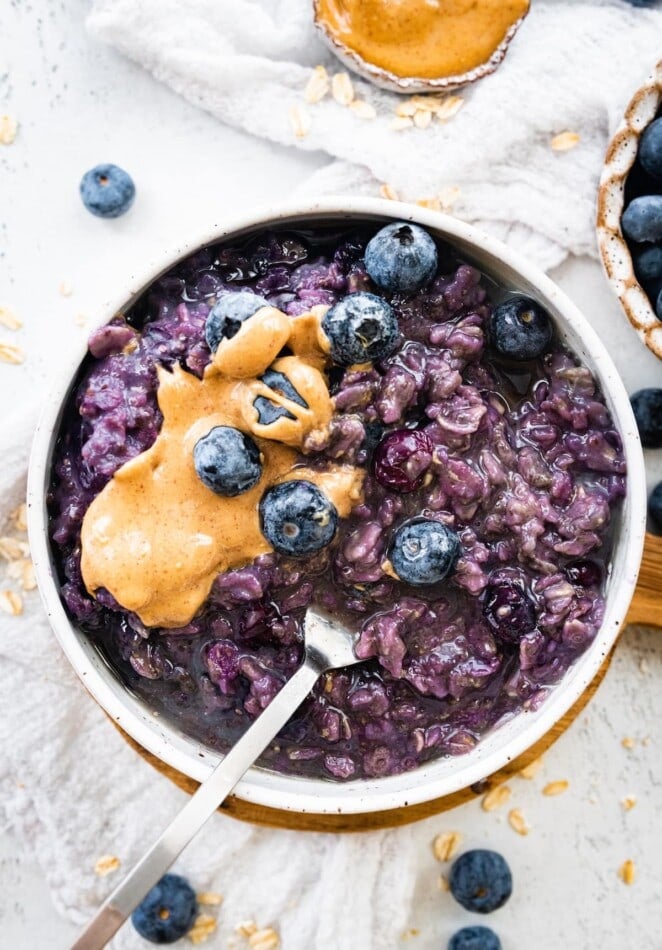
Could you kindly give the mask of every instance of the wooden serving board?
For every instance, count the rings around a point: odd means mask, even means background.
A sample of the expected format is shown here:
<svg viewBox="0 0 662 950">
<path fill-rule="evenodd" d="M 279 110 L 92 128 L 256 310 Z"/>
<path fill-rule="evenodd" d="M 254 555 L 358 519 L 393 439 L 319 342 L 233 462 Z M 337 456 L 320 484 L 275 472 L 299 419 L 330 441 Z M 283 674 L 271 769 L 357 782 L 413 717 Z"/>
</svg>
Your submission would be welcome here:
<svg viewBox="0 0 662 950">
<path fill-rule="evenodd" d="M 230 797 L 219 810 L 238 819 L 266 826 L 316 832 L 344 832 L 367 831 L 398 826 L 426 818 L 456 807 L 484 794 L 492 788 L 504 782 L 540 756 L 564 733 L 593 697 L 606 674 L 611 661 L 613 650 L 605 660 L 594 679 L 574 705 L 548 733 L 522 755 L 480 783 L 447 796 L 417 805 L 367 814 L 348 815 L 301 814 L 266 807 L 246 802 L 236 797 Z M 624 626 L 635 624 L 662 627 L 662 537 L 647 535 L 637 587 Z M 196 790 L 198 783 L 166 765 L 120 730 L 128 743 L 147 761 L 181 788 L 190 793 Z"/>
</svg>

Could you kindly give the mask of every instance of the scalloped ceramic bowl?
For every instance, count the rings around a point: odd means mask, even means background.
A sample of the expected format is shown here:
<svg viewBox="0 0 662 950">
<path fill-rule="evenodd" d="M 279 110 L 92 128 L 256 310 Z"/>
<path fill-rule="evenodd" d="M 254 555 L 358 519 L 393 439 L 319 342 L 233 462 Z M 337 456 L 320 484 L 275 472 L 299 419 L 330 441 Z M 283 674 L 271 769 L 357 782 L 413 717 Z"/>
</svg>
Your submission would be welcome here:
<svg viewBox="0 0 662 950">
<path fill-rule="evenodd" d="M 466 258 L 507 286 L 535 296 L 552 315 L 560 337 L 596 375 L 623 441 L 628 470 L 628 493 L 615 529 L 615 546 L 606 587 L 606 607 L 603 625 L 589 649 L 574 665 L 538 711 L 519 714 L 484 737 L 475 748 L 463 756 L 434 760 L 417 770 L 385 778 L 344 783 L 282 774 L 252 767 L 236 788 L 236 796 L 248 802 L 299 813 L 344 815 L 376 812 L 430 801 L 468 787 L 502 768 L 542 738 L 566 713 L 592 681 L 614 643 L 627 612 L 636 582 L 644 540 L 645 502 L 643 456 L 627 393 L 604 345 L 575 306 L 552 281 L 498 241 L 457 220 L 416 206 L 377 199 L 341 198 L 271 209 L 236 220 L 203 227 L 197 235 L 131 274 L 113 302 L 99 305 L 97 325 L 103 325 L 119 310 L 125 310 L 158 275 L 201 246 L 277 225 L 306 226 L 323 223 L 374 222 L 376 227 L 391 220 L 413 220 L 452 245 Z M 49 536 L 45 497 L 51 478 L 51 461 L 64 408 L 87 350 L 82 345 L 69 366 L 62 366 L 35 435 L 28 482 L 28 517 L 31 549 L 40 591 L 56 637 L 83 683 L 109 716 L 143 747 L 171 767 L 198 781 L 204 780 L 219 760 L 219 754 L 190 738 L 177 725 L 152 715 L 151 709 L 126 688 L 87 637 L 72 622 L 63 608 Z"/>
<path fill-rule="evenodd" d="M 622 121 L 608 147 L 599 186 L 597 220 L 597 237 L 602 263 L 609 282 L 620 302 L 625 314 L 642 340 L 657 357 L 662 359 L 662 323 L 657 317 L 648 296 L 636 278 L 629 248 L 621 229 L 621 218 L 624 206 L 625 183 L 636 159 L 640 136 L 659 110 L 662 103 L 662 59 L 646 81 L 635 93 L 629 103 Z"/>
<path fill-rule="evenodd" d="M 316 28 L 324 42 L 346 67 L 379 87 L 401 94 L 436 93 L 447 93 L 477 81 L 495 71 L 506 55 L 510 43 L 524 20 L 526 13 L 510 25 L 499 44 L 485 61 L 460 74 L 428 78 L 417 76 L 401 76 L 366 60 L 331 30 L 321 12 L 321 0 L 314 0 L 314 20 Z"/>
</svg>

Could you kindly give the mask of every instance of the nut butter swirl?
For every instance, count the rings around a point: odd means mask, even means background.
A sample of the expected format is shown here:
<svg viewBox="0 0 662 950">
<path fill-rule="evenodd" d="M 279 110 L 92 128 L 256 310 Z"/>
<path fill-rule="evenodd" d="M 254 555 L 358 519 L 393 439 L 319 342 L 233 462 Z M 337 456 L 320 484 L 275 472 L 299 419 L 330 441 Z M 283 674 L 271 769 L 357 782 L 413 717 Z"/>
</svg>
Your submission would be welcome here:
<svg viewBox="0 0 662 950">
<path fill-rule="evenodd" d="M 87 510 L 82 524 L 82 576 L 89 593 L 105 587 L 123 608 L 136 613 L 145 625 L 172 628 L 187 624 L 205 601 L 217 574 L 250 563 L 257 555 L 273 550 L 260 531 L 258 504 L 267 487 L 293 478 L 306 479 L 321 487 L 343 518 L 360 499 L 364 472 L 356 467 L 327 465 L 324 469 L 312 469 L 302 463 L 299 451 L 306 437 L 324 441 L 334 408 L 321 370 L 327 361 L 328 345 L 320 326 L 325 306 L 294 318 L 266 306 L 245 322 L 235 336 L 221 342 L 201 380 L 176 365 L 171 371 L 158 367 L 158 403 L 164 419 L 154 446 L 120 468 Z M 231 426 L 253 435 L 261 452 L 263 469 L 259 483 L 238 497 L 219 497 L 199 480 L 193 464 L 193 449 L 197 441 L 217 425 Z M 272 389 L 257 377 L 270 367 L 287 375 L 307 406 L 303 406 Z M 288 411 L 269 425 L 261 424 L 253 402 L 262 395 Z M 294 355 L 277 358 L 285 346 Z"/>
<path fill-rule="evenodd" d="M 529 10 L 529 0 L 317 0 L 318 17 L 329 33 L 364 60 L 400 77 L 416 77 L 432 79 L 463 74 L 487 62 L 503 41 L 511 27 Z"/>
</svg>

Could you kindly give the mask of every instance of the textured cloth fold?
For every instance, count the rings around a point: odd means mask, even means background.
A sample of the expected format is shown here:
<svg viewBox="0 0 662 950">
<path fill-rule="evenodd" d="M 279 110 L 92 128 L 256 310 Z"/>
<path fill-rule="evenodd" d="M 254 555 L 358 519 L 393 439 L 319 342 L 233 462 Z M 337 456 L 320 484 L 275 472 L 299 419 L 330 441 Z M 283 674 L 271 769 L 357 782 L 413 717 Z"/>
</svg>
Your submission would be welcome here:
<svg viewBox="0 0 662 950">
<path fill-rule="evenodd" d="M 377 194 L 380 182 L 389 184 L 406 200 L 429 199 L 450 186 L 461 189 L 452 213 L 505 239 L 546 268 L 559 264 L 567 254 L 595 254 L 594 216 L 596 188 L 609 133 L 632 91 L 657 60 L 662 34 L 662 9 L 634 9 L 622 0 L 536 0 L 497 72 L 460 93 L 465 105 L 450 121 L 397 132 L 390 127 L 399 97 L 354 78 L 357 97 L 371 102 L 378 113 L 374 120 L 362 119 L 330 97 L 309 107 L 302 98 L 311 67 L 321 61 L 331 72 L 342 69 L 314 32 L 311 0 L 236 0 L 230 5 L 207 0 L 95 0 L 88 22 L 91 33 L 108 42 L 193 102 L 230 124 L 271 140 L 309 150 L 323 150 L 338 160 L 305 184 L 308 192 Z M 570 152 L 552 150 L 551 138 L 564 131 L 577 132 L 581 142 Z M 295 105 L 304 110 L 311 127 L 305 136 L 297 138 L 289 115 Z"/>
</svg>

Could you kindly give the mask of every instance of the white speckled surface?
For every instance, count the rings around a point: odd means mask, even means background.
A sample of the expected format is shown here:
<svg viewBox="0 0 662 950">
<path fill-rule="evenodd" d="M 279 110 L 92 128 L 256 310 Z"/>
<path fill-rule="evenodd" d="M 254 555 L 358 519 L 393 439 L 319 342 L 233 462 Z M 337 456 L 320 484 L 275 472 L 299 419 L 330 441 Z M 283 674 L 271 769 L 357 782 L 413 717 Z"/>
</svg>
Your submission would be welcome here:
<svg viewBox="0 0 662 950">
<path fill-rule="evenodd" d="M 85 333 L 74 318 L 91 313 L 94 302 L 107 296 L 134 256 L 166 234 L 173 240 L 213 207 L 226 212 L 288 193 L 325 158 L 283 150 L 228 130 L 159 86 L 137 68 L 87 40 L 81 26 L 86 4 L 83 0 L 5 0 L 0 11 L 0 112 L 13 111 L 22 123 L 15 145 L 0 149 L 0 305 L 11 305 L 26 323 L 17 335 L 2 329 L 0 339 L 15 339 L 29 354 L 24 367 L 0 366 L 0 396 L 5 406 L 37 396 L 48 375 L 51 348 Z M 662 913 L 658 892 L 662 871 L 658 814 L 662 805 L 659 762 L 662 709 L 662 639 L 653 632 L 631 631 L 623 637 L 610 673 L 595 701 L 546 758 L 545 768 L 534 782 L 512 781 L 513 804 L 521 808 L 532 830 L 526 839 L 515 835 L 500 812 L 485 814 L 474 804 L 430 822 L 435 830 L 461 830 L 467 846 L 495 846 L 509 858 L 517 881 L 514 899 L 491 920 L 508 950 L 556 950 L 563 945 L 573 950 L 660 950 Z M 0 839 L 0 945 L 17 950 L 66 946 L 74 932 L 49 904 L 45 884 L 36 868 L 20 852 L 8 826 Z M 555 275 L 606 339 L 629 389 L 662 384 L 662 365 L 643 347 L 620 314 L 596 262 L 575 259 Z M 78 178 L 87 167 L 106 159 L 123 165 L 133 173 L 139 190 L 136 206 L 127 217 L 111 223 L 94 219 L 84 211 L 77 197 Z M 425 950 L 440 950 L 454 928 L 469 920 L 435 884 L 440 868 L 425 850 L 417 913 L 409 925 L 421 931 L 401 945 Z M 617 879 L 617 867 L 628 857 L 637 863 L 637 882 L 629 889 Z M 546 780 L 569 779 L 570 790 L 561 798 L 545 798 L 540 791 Z M 662 478 L 662 452 L 648 454 L 650 480 Z M 618 802 L 626 794 L 637 795 L 637 806 L 625 815 Z M 69 298 L 59 295 L 57 286 L 66 279 L 75 291 Z M 624 735 L 637 739 L 630 752 L 620 745 Z M 16 781 L 0 766 L 0 781 Z"/>
</svg>

